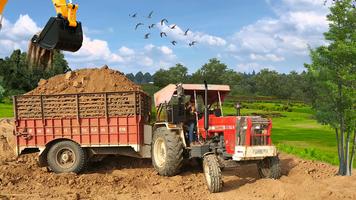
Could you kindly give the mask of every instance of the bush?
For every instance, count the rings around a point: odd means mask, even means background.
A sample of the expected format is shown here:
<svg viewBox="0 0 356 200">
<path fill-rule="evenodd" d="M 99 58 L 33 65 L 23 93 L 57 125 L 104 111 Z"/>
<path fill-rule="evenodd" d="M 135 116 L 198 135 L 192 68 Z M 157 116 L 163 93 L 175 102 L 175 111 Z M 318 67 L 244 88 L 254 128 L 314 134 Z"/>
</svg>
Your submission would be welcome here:
<svg viewBox="0 0 356 200">
<path fill-rule="evenodd" d="M 3 102 L 4 98 L 5 90 L 0 84 L 0 102 Z"/>
</svg>

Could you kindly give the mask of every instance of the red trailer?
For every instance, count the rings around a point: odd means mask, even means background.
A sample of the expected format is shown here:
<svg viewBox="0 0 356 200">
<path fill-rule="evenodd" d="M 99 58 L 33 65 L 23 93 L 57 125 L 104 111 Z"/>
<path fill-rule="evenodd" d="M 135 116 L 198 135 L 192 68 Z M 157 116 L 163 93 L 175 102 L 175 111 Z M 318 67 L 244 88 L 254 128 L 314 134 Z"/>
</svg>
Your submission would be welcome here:
<svg viewBox="0 0 356 200">
<path fill-rule="evenodd" d="M 151 127 L 148 125 L 150 116 L 151 104 L 150 98 L 146 93 L 139 91 L 131 91 L 127 92 L 116 92 L 96 93 L 49 95 L 32 95 L 14 96 L 15 123 L 16 127 L 14 131 L 17 143 L 17 154 L 22 154 L 36 152 L 40 152 L 40 165 L 47 166 L 55 172 L 80 172 L 91 158 L 97 158 L 109 154 L 118 154 L 139 157 L 150 157 L 150 147 L 152 134 Z"/>
</svg>

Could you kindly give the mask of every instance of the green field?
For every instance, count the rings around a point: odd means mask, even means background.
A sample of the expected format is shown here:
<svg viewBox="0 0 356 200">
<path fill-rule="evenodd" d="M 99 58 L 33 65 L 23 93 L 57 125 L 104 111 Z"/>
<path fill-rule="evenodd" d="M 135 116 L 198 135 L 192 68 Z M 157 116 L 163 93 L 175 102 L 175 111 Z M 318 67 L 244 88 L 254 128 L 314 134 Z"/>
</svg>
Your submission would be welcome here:
<svg viewBox="0 0 356 200">
<path fill-rule="evenodd" d="M 0 103 L 0 118 L 4 118 L 13 117 L 13 106 L 11 102 L 9 101 L 5 101 L 5 103 Z"/>
<path fill-rule="evenodd" d="M 318 124 L 314 118 L 310 107 L 302 104 L 284 105 L 287 103 L 241 103 L 245 108 L 241 110 L 243 115 L 248 115 L 255 114 L 267 117 L 272 117 L 273 123 L 273 141 L 278 147 L 280 151 L 293 154 L 303 158 L 324 161 L 336 165 L 338 162 L 336 145 L 334 132 L 329 127 Z M 13 115 L 12 102 L 0 103 L 0 117 L 12 117 Z M 224 106 L 224 115 L 235 115 L 236 111 L 232 103 L 227 102 Z"/>
</svg>

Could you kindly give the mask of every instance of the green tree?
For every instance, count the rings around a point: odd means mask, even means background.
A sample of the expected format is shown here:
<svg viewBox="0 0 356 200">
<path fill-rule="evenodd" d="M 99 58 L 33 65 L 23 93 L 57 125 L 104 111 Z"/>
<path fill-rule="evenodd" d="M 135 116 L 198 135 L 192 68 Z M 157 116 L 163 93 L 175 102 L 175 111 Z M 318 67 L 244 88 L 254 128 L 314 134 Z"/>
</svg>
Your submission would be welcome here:
<svg viewBox="0 0 356 200">
<path fill-rule="evenodd" d="M 267 69 L 264 69 L 259 72 L 258 72 L 254 78 L 254 79 L 256 83 L 257 94 L 265 96 L 278 96 L 278 92 L 280 89 L 280 78 L 281 76 L 275 71 L 271 71 Z"/>
<path fill-rule="evenodd" d="M 184 66 L 181 64 L 176 64 L 176 66 L 172 67 L 167 70 L 163 69 L 158 70 L 153 76 L 154 85 L 159 87 L 163 87 L 169 84 L 184 83 L 186 83 L 187 82 L 189 77 L 188 74 L 188 69 Z"/>
<path fill-rule="evenodd" d="M 201 68 L 192 75 L 191 82 L 200 83 L 202 83 L 205 79 L 208 83 L 213 84 L 223 84 L 225 81 L 225 76 L 224 75 L 228 73 L 228 69 L 226 64 L 222 63 L 217 59 L 213 58 L 214 59 L 210 59 L 208 63 L 204 64 Z"/>
<path fill-rule="evenodd" d="M 36 87 L 38 82 L 41 78 L 46 79 L 55 75 L 65 73 L 70 71 L 67 61 L 64 59 L 64 55 L 58 51 L 54 52 L 53 67 L 45 70 L 41 67 L 30 68 L 28 64 L 27 58 L 27 54 L 18 50 L 14 50 L 12 54 L 4 59 L 0 61 L 0 74 L 3 78 L 3 86 L 6 91 L 6 95 L 10 96 L 12 95 L 21 94 L 31 90 Z"/>
<path fill-rule="evenodd" d="M 321 123 L 330 125 L 335 131 L 338 150 L 339 162 L 339 175 L 351 175 L 356 146 L 356 136 L 355 131 L 356 115 L 355 111 L 356 99 L 356 23 L 356 13 L 352 0 L 335 1 L 330 9 L 331 13 L 327 17 L 329 21 L 329 31 L 324 34 L 325 38 L 329 43 L 328 45 L 319 47 L 310 52 L 312 63 L 306 66 L 310 75 L 311 82 L 315 85 L 311 86 L 313 94 L 312 103 L 313 107 L 317 112 L 317 118 Z M 354 143 L 350 148 L 350 141 Z"/>
<path fill-rule="evenodd" d="M 3 78 L 4 77 L 0 76 L 0 102 L 3 102 L 3 99 L 5 94 L 5 90 L 3 86 Z"/>
</svg>

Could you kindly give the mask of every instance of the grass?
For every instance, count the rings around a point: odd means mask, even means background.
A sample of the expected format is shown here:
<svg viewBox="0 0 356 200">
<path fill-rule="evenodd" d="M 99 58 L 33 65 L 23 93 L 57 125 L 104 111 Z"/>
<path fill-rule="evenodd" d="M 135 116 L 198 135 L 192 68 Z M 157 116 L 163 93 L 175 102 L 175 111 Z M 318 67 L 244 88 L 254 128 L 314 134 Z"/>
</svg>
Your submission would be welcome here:
<svg viewBox="0 0 356 200">
<path fill-rule="evenodd" d="M 335 137 L 333 130 L 327 126 L 324 126 L 317 123 L 315 119 L 312 119 L 312 115 L 305 113 L 292 112 L 290 113 L 283 113 L 288 117 L 282 118 L 277 118 L 273 119 L 273 136 L 272 138 L 274 142 L 281 151 L 297 155 L 303 158 L 314 160 L 318 160 L 330 163 L 331 164 L 337 165 L 338 163 L 337 151 Z"/>
<path fill-rule="evenodd" d="M 6 100 L 2 103 L 0 103 L 0 118 L 6 118 L 13 117 L 14 113 L 13 115 L 13 106 L 11 101 L 10 100 Z"/>
</svg>

